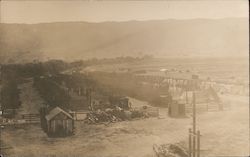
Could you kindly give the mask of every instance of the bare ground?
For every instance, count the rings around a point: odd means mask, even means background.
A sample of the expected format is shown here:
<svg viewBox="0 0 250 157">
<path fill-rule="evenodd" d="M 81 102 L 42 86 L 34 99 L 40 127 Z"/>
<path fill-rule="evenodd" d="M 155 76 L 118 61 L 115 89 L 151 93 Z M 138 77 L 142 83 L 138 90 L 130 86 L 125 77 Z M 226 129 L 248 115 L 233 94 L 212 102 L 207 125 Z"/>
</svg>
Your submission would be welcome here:
<svg viewBox="0 0 250 157">
<path fill-rule="evenodd" d="M 12 128 L 5 128 L 3 134 L 3 139 L 5 144 L 14 147 L 4 151 L 9 155 L 36 156 L 53 155 L 68 156 L 72 155 L 88 157 L 108 157 L 112 156 L 137 157 L 152 157 L 154 153 L 152 149 L 153 144 L 182 142 L 187 143 L 188 128 L 191 127 L 191 118 L 184 118 L 180 119 L 170 118 L 166 116 L 167 112 L 163 110 L 161 112 L 161 118 L 152 118 L 121 122 L 108 125 L 101 124 L 99 125 L 88 125 L 78 121 L 76 125 L 77 128 L 76 135 L 70 137 L 53 139 L 54 138 L 48 138 L 38 125 L 27 125 L 29 126 L 14 129 Z M 230 110 L 218 112 L 212 112 L 198 115 L 198 128 L 202 133 L 201 142 L 202 156 L 249 156 L 249 104 L 248 97 L 228 96 L 223 96 L 223 99 L 226 99 L 231 102 L 231 106 Z"/>
</svg>

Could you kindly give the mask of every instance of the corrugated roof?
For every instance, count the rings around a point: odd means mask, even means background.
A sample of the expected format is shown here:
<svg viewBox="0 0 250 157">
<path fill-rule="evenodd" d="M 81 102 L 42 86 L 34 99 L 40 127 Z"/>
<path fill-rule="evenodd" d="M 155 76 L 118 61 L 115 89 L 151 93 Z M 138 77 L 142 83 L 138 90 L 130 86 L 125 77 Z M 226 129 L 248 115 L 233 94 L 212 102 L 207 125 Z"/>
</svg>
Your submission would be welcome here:
<svg viewBox="0 0 250 157">
<path fill-rule="evenodd" d="M 62 113 L 66 115 L 68 117 L 72 119 L 74 118 L 68 113 L 59 107 L 56 107 L 50 111 L 49 114 L 47 114 L 45 118 L 47 118 L 45 119 L 49 121 L 50 120 L 60 113 Z"/>
</svg>

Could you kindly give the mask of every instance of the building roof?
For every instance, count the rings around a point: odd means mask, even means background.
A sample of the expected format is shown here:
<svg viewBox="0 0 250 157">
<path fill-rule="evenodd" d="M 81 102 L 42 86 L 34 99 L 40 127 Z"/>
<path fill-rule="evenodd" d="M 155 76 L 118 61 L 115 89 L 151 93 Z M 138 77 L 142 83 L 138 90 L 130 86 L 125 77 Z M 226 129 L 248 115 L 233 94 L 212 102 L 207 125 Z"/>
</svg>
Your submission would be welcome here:
<svg viewBox="0 0 250 157">
<path fill-rule="evenodd" d="M 47 119 L 45 120 L 49 120 L 48 121 L 52 119 L 57 115 L 60 113 L 62 113 L 66 115 L 68 117 L 72 119 L 74 118 L 68 113 L 62 109 L 58 107 L 56 107 L 50 111 L 49 114 L 47 114 L 45 118 Z"/>
</svg>

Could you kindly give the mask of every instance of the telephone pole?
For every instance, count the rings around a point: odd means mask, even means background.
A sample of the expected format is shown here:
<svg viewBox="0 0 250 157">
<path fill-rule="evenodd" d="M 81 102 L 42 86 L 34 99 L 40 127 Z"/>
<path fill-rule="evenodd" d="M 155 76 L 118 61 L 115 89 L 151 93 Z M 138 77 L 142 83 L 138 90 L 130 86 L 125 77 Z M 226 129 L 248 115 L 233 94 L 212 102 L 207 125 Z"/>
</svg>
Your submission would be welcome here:
<svg viewBox="0 0 250 157">
<path fill-rule="evenodd" d="M 193 157 L 197 156 L 196 155 L 196 152 L 195 154 L 196 150 L 196 108 L 195 95 L 195 91 L 193 91 L 193 130 L 192 130 L 194 135 L 193 136 L 193 152 L 194 150 Z"/>
<path fill-rule="evenodd" d="M 189 148 L 189 157 L 200 157 L 200 133 L 199 129 L 197 132 L 196 123 L 196 103 L 195 86 L 195 82 L 196 84 L 195 80 L 193 86 L 194 86 L 192 96 L 193 100 L 192 98 L 192 130 L 190 127 L 189 132 L 189 137 L 188 141 L 190 142 L 188 142 Z"/>
</svg>

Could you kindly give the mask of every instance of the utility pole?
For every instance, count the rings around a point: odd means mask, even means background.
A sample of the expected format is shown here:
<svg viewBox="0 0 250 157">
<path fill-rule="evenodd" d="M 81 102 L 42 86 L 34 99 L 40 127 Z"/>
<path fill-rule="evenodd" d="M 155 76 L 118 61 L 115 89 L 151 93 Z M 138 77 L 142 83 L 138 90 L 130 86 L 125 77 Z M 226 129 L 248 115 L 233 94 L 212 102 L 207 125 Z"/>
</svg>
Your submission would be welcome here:
<svg viewBox="0 0 250 157">
<path fill-rule="evenodd" d="M 193 135 L 194 133 L 193 140 L 193 148 L 194 154 L 193 152 L 193 157 L 197 156 L 196 155 L 195 150 L 196 152 L 196 108 L 195 95 L 195 91 L 193 91 Z"/>
<path fill-rule="evenodd" d="M 192 157 L 192 152 L 193 154 L 192 147 L 192 130 L 193 129 L 189 128 L 189 140 L 188 138 L 189 144 L 188 142 L 189 149 L 188 147 L 189 151 L 188 154 L 189 152 L 189 157 Z"/>
<path fill-rule="evenodd" d="M 197 157 L 200 157 L 200 135 L 201 137 L 200 132 L 198 129 L 197 134 Z"/>
<path fill-rule="evenodd" d="M 189 132 L 188 140 L 189 142 L 188 141 L 189 148 L 189 157 L 200 157 L 200 130 L 196 131 L 197 127 L 196 129 L 196 101 L 195 88 L 196 90 L 195 86 L 195 82 L 193 82 L 193 88 L 194 86 L 192 96 L 193 99 L 192 102 L 192 130 L 190 127 Z"/>
</svg>

